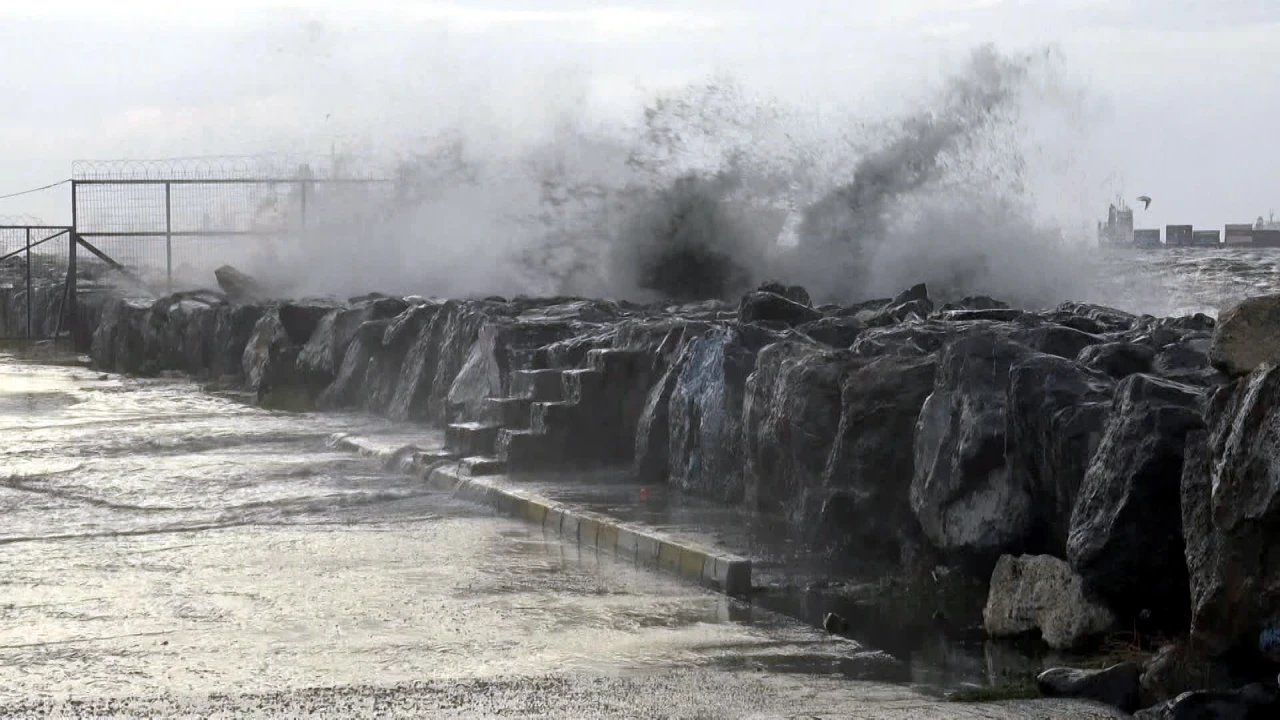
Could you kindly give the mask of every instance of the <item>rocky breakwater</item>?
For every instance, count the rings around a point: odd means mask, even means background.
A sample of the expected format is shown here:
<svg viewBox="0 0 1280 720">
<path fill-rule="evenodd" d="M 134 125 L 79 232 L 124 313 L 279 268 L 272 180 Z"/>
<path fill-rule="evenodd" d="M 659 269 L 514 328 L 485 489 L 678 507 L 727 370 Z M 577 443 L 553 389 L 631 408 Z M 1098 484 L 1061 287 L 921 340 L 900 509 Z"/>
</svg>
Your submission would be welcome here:
<svg viewBox="0 0 1280 720">
<path fill-rule="evenodd" d="M 979 622 L 992 637 L 1030 637 L 1057 650 L 1094 652 L 1115 632 L 1127 633 L 1136 651 L 1170 640 L 1148 663 L 1109 669 L 1107 675 L 1060 671 L 1041 682 L 1044 693 L 1093 695 L 1132 708 L 1163 703 L 1152 714 L 1207 702 L 1255 706 L 1272 697 L 1280 647 L 1280 543 L 1276 428 L 1280 428 L 1280 373 L 1248 338 L 1278 336 L 1268 314 L 1155 318 L 1077 302 L 1033 312 L 980 296 L 937 304 L 922 285 L 890 298 L 814 307 L 804 289 L 770 282 L 735 303 L 642 304 L 573 298 L 447 300 L 373 295 L 345 300 L 268 301 L 249 279 L 223 269 L 220 290 L 109 301 L 93 339 L 93 358 L 101 368 L 146 375 L 175 370 L 242 386 L 268 406 L 358 409 L 447 428 L 443 458 L 458 459 L 469 473 L 550 469 L 590 464 L 629 464 L 641 478 L 724 503 L 787 516 L 807 547 L 836 573 L 878 577 L 958 576 L 989 587 Z"/>
</svg>

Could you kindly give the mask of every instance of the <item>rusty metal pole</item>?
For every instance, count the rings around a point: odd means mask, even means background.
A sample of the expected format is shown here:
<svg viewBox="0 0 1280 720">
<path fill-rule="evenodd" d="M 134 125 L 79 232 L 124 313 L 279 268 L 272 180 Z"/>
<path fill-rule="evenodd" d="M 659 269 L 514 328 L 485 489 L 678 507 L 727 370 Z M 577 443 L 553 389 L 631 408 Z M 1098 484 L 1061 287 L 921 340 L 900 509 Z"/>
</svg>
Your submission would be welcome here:
<svg viewBox="0 0 1280 720">
<path fill-rule="evenodd" d="M 31 227 L 26 227 L 26 262 L 25 273 L 26 295 L 26 335 L 27 339 L 32 339 L 32 312 L 33 292 L 31 266 Z"/>
<path fill-rule="evenodd" d="M 166 182 L 164 186 L 165 190 L 166 235 L 166 266 L 167 292 L 172 293 L 173 289 L 172 276 L 172 238 L 171 205 L 171 183 Z"/>
</svg>

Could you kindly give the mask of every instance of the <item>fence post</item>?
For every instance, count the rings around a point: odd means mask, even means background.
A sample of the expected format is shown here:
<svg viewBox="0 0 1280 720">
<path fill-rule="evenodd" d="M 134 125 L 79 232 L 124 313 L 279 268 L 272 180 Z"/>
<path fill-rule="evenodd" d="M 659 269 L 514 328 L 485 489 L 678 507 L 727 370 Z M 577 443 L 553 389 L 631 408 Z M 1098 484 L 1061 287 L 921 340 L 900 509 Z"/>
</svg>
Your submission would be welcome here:
<svg viewBox="0 0 1280 720">
<path fill-rule="evenodd" d="M 26 227 L 26 241 L 25 252 L 26 260 L 25 267 L 26 301 L 26 338 L 32 339 L 32 313 L 33 293 L 31 267 L 31 227 Z"/>
<path fill-rule="evenodd" d="M 71 182 L 72 206 L 72 228 L 69 234 L 68 274 L 64 290 L 64 313 L 67 319 L 67 329 L 72 340 L 72 346 L 75 347 L 77 323 L 77 243 L 79 237 L 78 228 L 78 183 L 74 178 Z"/>
<path fill-rule="evenodd" d="M 172 277 L 172 233 L 171 210 L 171 183 L 167 182 L 164 184 L 165 190 L 166 235 L 166 264 L 167 292 L 173 292 Z"/>
<path fill-rule="evenodd" d="M 307 225 L 307 183 L 306 179 L 300 180 L 300 187 L 301 227 L 304 235 L 304 237 Z"/>
</svg>

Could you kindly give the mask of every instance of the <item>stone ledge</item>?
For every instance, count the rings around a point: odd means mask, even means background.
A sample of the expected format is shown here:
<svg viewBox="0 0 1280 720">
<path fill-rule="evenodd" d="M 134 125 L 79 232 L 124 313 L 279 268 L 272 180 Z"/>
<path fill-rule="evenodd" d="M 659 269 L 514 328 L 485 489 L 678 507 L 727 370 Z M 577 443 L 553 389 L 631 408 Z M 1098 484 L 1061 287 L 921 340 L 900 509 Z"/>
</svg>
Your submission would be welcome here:
<svg viewBox="0 0 1280 720">
<path fill-rule="evenodd" d="M 489 506 L 502 513 L 540 527 L 546 532 L 553 532 L 567 542 L 609 552 L 621 559 L 630 559 L 639 565 L 698 584 L 731 596 L 745 596 L 751 591 L 752 565 L 749 559 L 716 550 L 684 539 L 674 538 L 650 528 L 622 522 L 608 516 L 566 505 L 532 493 L 509 487 L 495 477 L 468 477 L 463 474 L 456 463 L 430 462 L 405 448 L 379 446 L 376 440 L 338 433 L 327 441 L 330 447 L 388 461 L 401 457 L 412 456 L 401 468 L 410 474 L 422 476 L 432 487 L 450 491 L 469 501 Z"/>
</svg>

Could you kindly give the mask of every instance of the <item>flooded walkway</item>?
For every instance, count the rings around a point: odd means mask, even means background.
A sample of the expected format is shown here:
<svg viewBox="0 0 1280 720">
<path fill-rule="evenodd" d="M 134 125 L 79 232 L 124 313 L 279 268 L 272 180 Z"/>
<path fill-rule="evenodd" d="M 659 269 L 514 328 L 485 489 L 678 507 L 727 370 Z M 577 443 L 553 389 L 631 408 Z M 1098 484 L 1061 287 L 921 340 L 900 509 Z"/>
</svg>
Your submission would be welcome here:
<svg viewBox="0 0 1280 720">
<path fill-rule="evenodd" d="M 402 437 L 406 428 L 352 415 L 270 413 L 203 393 L 192 383 L 106 378 L 84 368 L 31 365 L 0 357 L 0 649 L 0 716 L 143 716 L 319 716 L 796 717 L 1108 717 L 1106 710 L 1074 705 L 963 706 L 936 700 L 903 684 L 848 680 L 840 670 L 867 650 L 776 615 L 748 609 L 718 595 L 563 545 L 527 526 L 430 490 L 419 480 L 382 473 L 371 461 L 326 448 L 325 439 L 336 431 Z M 420 445 L 432 436 L 413 433 Z"/>
</svg>

